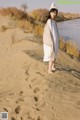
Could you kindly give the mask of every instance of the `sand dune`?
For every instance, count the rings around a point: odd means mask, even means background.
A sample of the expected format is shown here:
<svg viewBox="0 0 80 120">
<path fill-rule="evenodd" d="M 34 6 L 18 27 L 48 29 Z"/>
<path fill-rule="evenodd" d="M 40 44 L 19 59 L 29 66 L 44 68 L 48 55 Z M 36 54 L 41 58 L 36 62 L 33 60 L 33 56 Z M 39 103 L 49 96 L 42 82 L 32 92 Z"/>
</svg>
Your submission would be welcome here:
<svg viewBox="0 0 80 120">
<path fill-rule="evenodd" d="M 65 53 L 61 51 L 59 51 L 59 56 L 57 60 L 56 61 L 56 67 L 57 71 L 51 75 L 47 73 L 47 62 L 46 64 L 42 61 L 43 59 L 43 47 L 37 40 L 33 40 L 33 36 L 31 41 L 29 38 L 30 34 L 26 34 L 22 31 L 18 29 L 17 28 L 18 37 L 14 44 L 12 44 L 12 41 L 11 36 L 13 32 L 14 31 L 10 29 L 4 32 L 0 32 L 0 112 L 4 111 L 8 111 L 9 120 L 80 120 L 80 63 L 74 59 L 72 59 Z M 20 35 L 23 39 L 20 40 Z"/>
</svg>

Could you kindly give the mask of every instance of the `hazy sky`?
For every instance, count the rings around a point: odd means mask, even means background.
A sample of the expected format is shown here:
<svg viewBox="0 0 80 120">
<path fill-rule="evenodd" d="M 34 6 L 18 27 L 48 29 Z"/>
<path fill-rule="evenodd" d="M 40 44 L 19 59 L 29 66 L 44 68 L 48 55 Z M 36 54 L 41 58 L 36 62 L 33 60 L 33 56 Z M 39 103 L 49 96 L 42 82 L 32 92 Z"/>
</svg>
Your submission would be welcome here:
<svg viewBox="0 0 80 120">
<path fill-rule="evenodd" d="M 44 8 L 49 9 L 50 6 L 53 1 L 56 5 L 59 11 L 65 12 L 80 13 L 80 0 L 0 0 L 0 7 L 9 7 L 14 6 L 12 7 L 16 6 L 14 7 L 20 7 L 23 3 L 27 3 L 28 7 L 28 11 L 35 9 Z"/>
</svg>

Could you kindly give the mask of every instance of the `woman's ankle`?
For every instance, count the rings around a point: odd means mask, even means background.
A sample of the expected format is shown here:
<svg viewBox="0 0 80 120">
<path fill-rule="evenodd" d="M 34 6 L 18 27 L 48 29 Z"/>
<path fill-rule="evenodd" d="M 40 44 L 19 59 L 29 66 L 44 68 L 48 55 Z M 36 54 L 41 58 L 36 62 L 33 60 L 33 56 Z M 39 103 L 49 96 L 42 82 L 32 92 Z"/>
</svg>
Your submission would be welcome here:
<svg viewBox="0 0 80 120">
<path fill-rule="evenodd" d="M 53 71 L 51 70 L 53 69 L 48 69 L 49 72 Z"/>
</svg>

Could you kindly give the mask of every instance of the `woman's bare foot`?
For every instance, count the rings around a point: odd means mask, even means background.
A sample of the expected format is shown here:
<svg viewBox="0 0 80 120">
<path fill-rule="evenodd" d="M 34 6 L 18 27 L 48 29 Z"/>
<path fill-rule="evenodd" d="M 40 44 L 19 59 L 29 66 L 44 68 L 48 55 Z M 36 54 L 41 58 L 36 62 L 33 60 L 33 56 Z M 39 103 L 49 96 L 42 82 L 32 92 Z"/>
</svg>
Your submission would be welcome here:
<svg viewBox="0 0 80 120">
<path fill-rule="evenodd" d="M 52 66 L 52 71 L 56 71 L 57 70 L 53 67 Z"/>
<path fill-rule="evenodd" d="M 54 62 L 52 66 L 52 71 L 54 72 L 56 70 L 55 67 Z"/>
<path fill-rule="evenodd" d="M 53 74 L 53 71 L 48 71 L 49 74 Z"/>
</svg>

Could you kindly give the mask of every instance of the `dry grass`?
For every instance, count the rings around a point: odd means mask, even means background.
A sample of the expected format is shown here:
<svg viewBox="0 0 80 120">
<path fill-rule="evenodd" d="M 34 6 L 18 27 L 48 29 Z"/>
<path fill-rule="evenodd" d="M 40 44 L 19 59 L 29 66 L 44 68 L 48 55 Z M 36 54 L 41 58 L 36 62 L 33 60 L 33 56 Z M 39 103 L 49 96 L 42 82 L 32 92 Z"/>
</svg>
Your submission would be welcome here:
<svg viewBox="0 0 80 120">
<path fill-rule="evenodd" d="M 76 44 L 71 40 L 66 41 L 62 38 L 61 40 L 60 38 L 60 49 L 64 51 L 73 57 L 75 57 L 79 58 L 80 57 L 80 53 Z"/>
<path fill-rule="evenodd" d="M 34 35 L 37 36 L 43 36 L 43 30 L 44 30 L 43 26 L 39 25 L 36 25 L 34 31 Z"/>
<path fill-rule="evenodd" d="M 65 42 L 63 38 L 60 38 L 60 46 L 59 46 L 61 50 L 66 51 L 66 40 Z"/>
<path fill-rule="evenodd" d="M 25 30 L 30 33 L 34 32 L 33 31 L 33 26 L 29 21 L 25 20 L 19 20 L 17 26 L 18 27 L 24 30 L 25 32 Z"/>
<path fill-rule="evenodd" d="M 26 30 L 28 34 L 28 31 L 30 33 L 34 33 L 35 36 L 43 36 L 43 29 L 44 29 L 42 25 L 39 25 L 33 24 L 26 20 L 19 20 L 17 24 L 17 28 L 18 27 L 24 30 L 25 32 Z"/>
<path fill-rule="evenodd" d="M 46 9 L 35 9 L 37 10 L 33 10 L 31 13 L 31 15 L 35 20 L 45 23 L 49 14 L 49 11 Z"/>
<path fill-rule="evenodd" d="M 66 42 L 66 52 L 71 55 L 77 57 L 78 57 L 79 53 L 79 51 L 77 45 L 72 41 L 70 40 Z"/>
<path fill-rule="evenodd" d="M 0 15 L 6 16 L 7 15 L 12 16 L 10 17 L 15 17 L 17 19 L 24 19 L 28 17 L 27 13 L 25 13 L 19 9 L 18 9 L 15 7 L 7 7 L 9 8 L 4 8 L 0 9 Z"/>
</svg>

